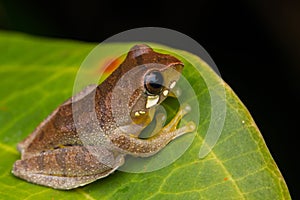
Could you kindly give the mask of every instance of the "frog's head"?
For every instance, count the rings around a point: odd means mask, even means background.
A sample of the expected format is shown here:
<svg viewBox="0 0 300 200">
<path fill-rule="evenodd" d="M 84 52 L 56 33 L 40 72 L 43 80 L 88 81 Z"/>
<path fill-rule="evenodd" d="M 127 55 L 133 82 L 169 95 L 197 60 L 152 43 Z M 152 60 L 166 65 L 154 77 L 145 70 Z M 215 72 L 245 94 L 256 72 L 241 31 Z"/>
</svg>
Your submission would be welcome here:
<svg viewBox="0 0 300 200">
<path fill-rule="evenodd" d="M 173 56 L 167 54 L 157 53 L 153 49 L 146 45 L 137 45 L 132 47 L 123 64 L 127 67 L 126 71 L 131 72 L 131 79 L 132 81 L 128 88 L 132 90 L 129 101 L 129 110 L 131 118 L 135 123 L 144 126 L 148 125 L 152 119 L 155 112 L 155 108 L 167 98 L 173 92 L 171 92 L 179 79 L 184 66 L 182 62 Z"/>
<path fill-rule="evenodd" d="M 120 65 L 106 81 L 111 83 L 109 85 L 114 87 L 111 94 L 111 107 L 114 120 L 119 126 L 128 128 L 130 132 L 139 132 L 139 130 L 133 131 L 132 125 L 137 125 L 142 128 L 147 126 L 152 120 L 157 106 L 163 102 L 172 92 L 171 92 L 179 79 L 183 68 L 183 63 L 173 56 L 156 52 L 153 49 L 146 45 L 137 45 L 131 48 L 122 64 Z"/>
</svg>

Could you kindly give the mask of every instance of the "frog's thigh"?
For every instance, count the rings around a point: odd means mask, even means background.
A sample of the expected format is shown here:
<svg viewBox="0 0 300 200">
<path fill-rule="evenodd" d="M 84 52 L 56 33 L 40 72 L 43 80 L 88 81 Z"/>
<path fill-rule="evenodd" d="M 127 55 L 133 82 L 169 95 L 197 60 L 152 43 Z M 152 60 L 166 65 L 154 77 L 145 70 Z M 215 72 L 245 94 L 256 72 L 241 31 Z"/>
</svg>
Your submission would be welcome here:
<svg viewBox="0 0 300 200">
<path fill-rule="evenodd" d="M 72 189 L 87 184 L 100 178 L 102 178 L 112 173 L 119 166 L 123 164 L 123 154 L 116 157 L 109 151 L 101 149 L 96 152 L 103 152 L 103 155 L 95 155 L 89 151 L 86 147 L 75 146 L 61 149 L 57 149 L 50 151 L 44 152 L 39 155 L 31 157 L 27 159 L 16 161 L 13 168 L 13 174 L 27 181 L 59 189 Z M 107 164 L 103 164 L 100 158 L 102 158 Z"/>
</svg>

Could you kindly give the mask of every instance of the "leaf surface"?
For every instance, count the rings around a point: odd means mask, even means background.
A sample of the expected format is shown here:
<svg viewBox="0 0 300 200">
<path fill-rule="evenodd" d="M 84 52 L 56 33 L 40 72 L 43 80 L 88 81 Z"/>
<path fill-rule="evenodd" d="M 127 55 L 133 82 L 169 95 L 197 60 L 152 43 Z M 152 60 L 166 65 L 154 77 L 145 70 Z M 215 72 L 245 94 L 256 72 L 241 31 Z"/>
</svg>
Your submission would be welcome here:
<svg viewBox="0 0 300 200">
<path fill-rule="evenodd" d="M 84 187 L 68 191 L 61 191 L 25 182 L 11 174 L 13 163 L 21 157 L 16 148 L 17 144 L 34 130 L 36 126 L 58 106 L 72 95 L 73 83 L 80 65 L 95 45 L 78 42 L 36 38 L 14 33 L 1 32 L 0 37 L 0 153 L 1 158 L 0 171 L 0 199 L 291 199 L 285 182 L 268 150 L 260 133 L 248 111 L 231 89 L 225 84 L 226 98 L 226 117 L 221 136 L 212 150 L 205 158 L 200 159 L 198 155 L 210 123 L 211 111 L 211 105 L 209 89 L 203 77 L 217 85 L 223 83 L 222 79 L 217 75 L 199 58 L 189 53 L 164 47 L 164 51 L 172 52 L 185 59 L 184 75 L 190 83 L 196 92 L 201 114 L 198 130 L 191 146 L 181 157 L 169 166 L 154 172 L 136 174 L 117 171 L 106 178 L 94 182 Z M 110 44 L 115 48 L 130 48 L 131 44 Z M 202 77 L 195 77 L 195 64 L 201 69 Z"/>
</svg>

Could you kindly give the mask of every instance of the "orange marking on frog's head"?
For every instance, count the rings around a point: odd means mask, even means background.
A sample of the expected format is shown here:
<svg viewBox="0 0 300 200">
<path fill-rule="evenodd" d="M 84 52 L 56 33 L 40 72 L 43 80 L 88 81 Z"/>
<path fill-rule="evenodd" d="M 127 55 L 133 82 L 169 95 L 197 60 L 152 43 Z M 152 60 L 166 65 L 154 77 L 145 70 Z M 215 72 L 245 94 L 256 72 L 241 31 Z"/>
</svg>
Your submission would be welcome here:
<svg viewBox="0 0 300 200">
<path fill-rule="evenodd" d="M 103 73 L 106 75 L 110 74 L 123 62 L 124 58 L 124 56 L 121 56 L 117 58 L 110 58 L 106 60 L 102 63 L 101 62 L 100 70 L 101 72 L 104 67 L 105 69 Z"/>
</svg>

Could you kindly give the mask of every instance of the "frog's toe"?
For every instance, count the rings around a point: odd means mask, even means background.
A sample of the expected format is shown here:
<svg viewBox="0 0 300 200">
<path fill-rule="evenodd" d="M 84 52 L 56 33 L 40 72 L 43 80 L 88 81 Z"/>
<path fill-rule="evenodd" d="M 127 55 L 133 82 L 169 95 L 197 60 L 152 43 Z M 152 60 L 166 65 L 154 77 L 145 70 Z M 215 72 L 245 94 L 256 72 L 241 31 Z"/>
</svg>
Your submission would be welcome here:
<svg viewBox="0 0 300 200">
<path fill-rule="evenodd" d="M 196 126 L 195 122 L 191 121 L 189 121 L 185 126 L 187 127 L 187 131 L 189 132 L 193 132 L 196 128 Z"/>
<path fill-rule="evenodd" d="M 183 107 L 183 111 L 185 115 L 186 114 L 192 110 L 191 106 L 189 104 L 185 104 Z"/>
</svg>

